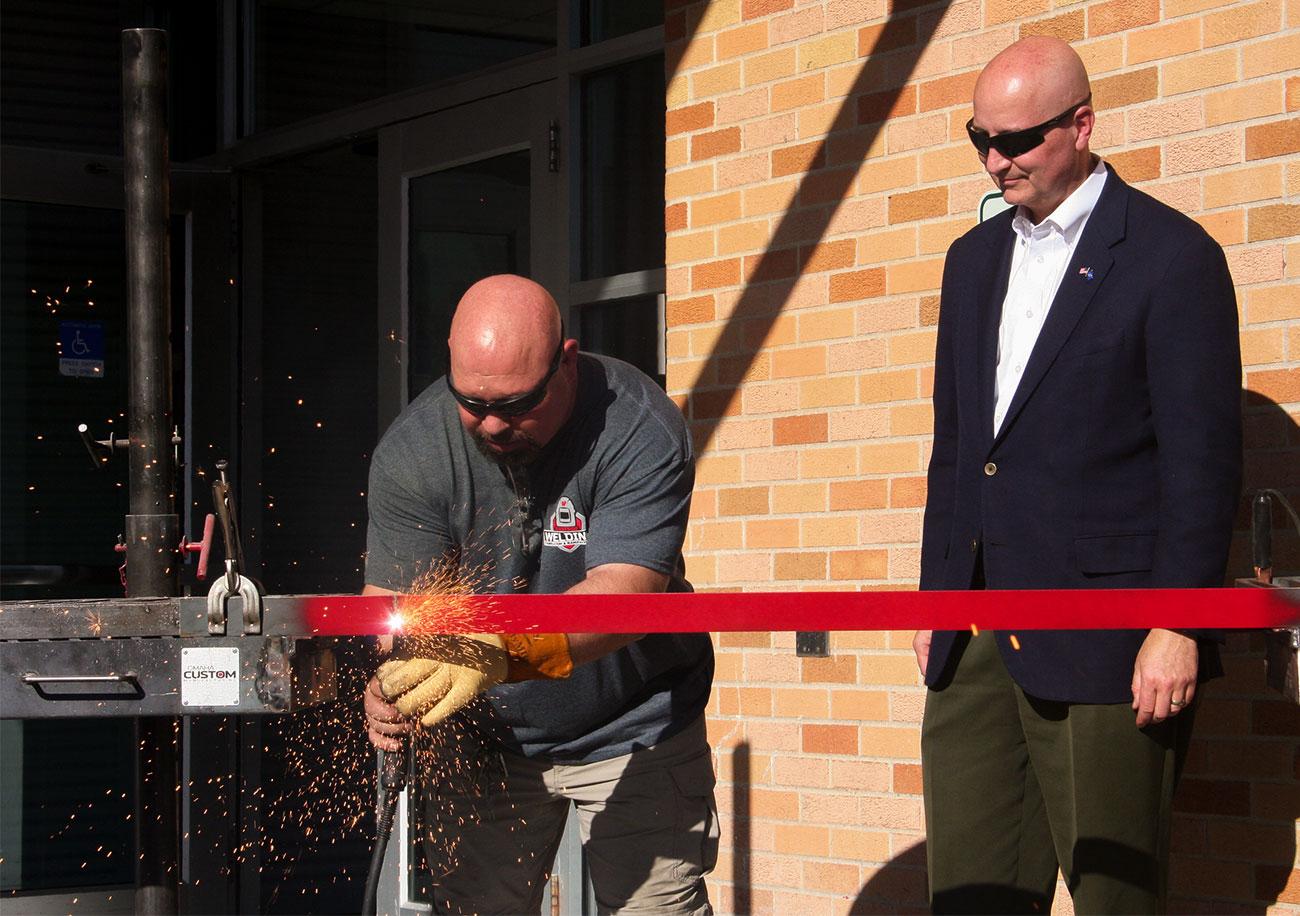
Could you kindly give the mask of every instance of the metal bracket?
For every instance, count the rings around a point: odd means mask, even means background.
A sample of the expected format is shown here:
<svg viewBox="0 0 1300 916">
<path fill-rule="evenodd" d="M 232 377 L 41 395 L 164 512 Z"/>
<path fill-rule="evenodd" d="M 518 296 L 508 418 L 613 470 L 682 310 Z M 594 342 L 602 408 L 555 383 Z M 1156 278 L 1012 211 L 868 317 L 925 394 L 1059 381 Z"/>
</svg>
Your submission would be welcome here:
<svg viewBox="0 0 1300 916">
<path fill-rule="evenodd" d="M 260 635 L 262 628 L 262 609 L 261 596 L 252 580 L 235 572 L 233 576 L 238 586 L 232 591 L 229 584 L 230 574 L 218 577 L 212 584 L 207 597 L 207 626 L 209 635 L 225 635 L 227 628 L 227 603 L 236 594 L 242 599 L 243 635 Z"/>
</svg>

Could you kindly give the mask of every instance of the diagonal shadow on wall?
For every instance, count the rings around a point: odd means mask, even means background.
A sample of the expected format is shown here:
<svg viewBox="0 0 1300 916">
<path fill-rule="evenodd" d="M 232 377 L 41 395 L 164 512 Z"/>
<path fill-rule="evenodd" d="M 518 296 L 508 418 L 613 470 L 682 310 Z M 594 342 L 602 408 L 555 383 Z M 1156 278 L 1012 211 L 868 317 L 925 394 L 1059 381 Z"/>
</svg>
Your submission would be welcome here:
<svg viewBox="0 0 1300 916">
<path fill-rule="evenodd" d="M 825 270 L 823 243 L 852 192 L 861 164 L 882 139 L 886 119 L 895 113 L 911 113 L 917 102 L 914 92 L 904 92 L 952 0 L 890 0 L 888 17 L 863 52 L 862 67 L 822 139 L 773 148 L 771 177 L 798 176 L 798 186 L 762 254 L 708 262 L 691 268 L 691 296 L 705 296 L 719 287 L 743 286 L 740 296 L 694 381 L 684 406 L 699 453 L 711 446 L 723 416 L 738 412 L 737 395 L 744 380 L 766 377 L 766 368 L 757 362 L 764 343 L 799 289 L 799 280 L 807 270 Z M 708 2 L 666 16 L 667 76 L 671 82 Z M 877 278 L 864 278 L 868 285 L 878 280 L 878 288 L 864 289 L 858 299 L 885 294 L 883 270 Z M 674 304 L 669 302 L 669 327 L 674 324 Z M 870 32 L 862 30 L 860 44 L 870 41 Z M 847 219 L 841 232 L 857 231 Z"/>
</svg>

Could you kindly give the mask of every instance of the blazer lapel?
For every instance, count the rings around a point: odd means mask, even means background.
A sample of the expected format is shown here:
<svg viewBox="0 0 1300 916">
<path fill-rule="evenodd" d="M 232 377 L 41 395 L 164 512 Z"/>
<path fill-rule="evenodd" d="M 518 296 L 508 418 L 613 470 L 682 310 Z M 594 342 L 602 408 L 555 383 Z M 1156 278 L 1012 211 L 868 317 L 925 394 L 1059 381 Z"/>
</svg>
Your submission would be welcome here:
<svg viewBox="0 0 1300 916">
<path fill-rule="evenodd" d="M 1107 165 L 1109 172 L 1104 190 L 1086 225 L 1061 282 L 995 441 L 1001 441 L 1053 363 L 1113 265 L 1114 259 L 1110 249 L 1124 237 L 1129 189 Z M 993 364 L 996 365 L 996 321 L 995 317 Z M 1002 303 L 999 297 L 995 314 L 999 317 Z"/>
<path fill-rule="evenodd" d="M 988 263 L 996 265 L 996 269 L 987 275 L 987 282 L 978 299 L 978 332 L 977 376 L 978 408 L 977 419 L 980 436 L 986 441 L 992 441 L 995 400 L 994 394 L 997 359 L 998 335 L 1003 301 L 1008 288 L 1015 235 L 1007 218 L 1005 231 L 997 235 L 988 252 Z"/>
</svg>

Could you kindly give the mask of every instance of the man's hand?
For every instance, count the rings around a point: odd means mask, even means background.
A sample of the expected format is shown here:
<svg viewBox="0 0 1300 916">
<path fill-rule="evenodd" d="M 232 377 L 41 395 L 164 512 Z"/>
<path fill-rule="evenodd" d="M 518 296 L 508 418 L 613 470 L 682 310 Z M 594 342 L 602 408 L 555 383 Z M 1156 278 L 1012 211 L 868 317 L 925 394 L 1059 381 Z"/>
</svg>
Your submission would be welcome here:
<svg viewBox="0 0 1300 916">
<path fill-rule="evenodd" d="M 918 630 L 914 636 L 913 647 L 919 669 L 924 679 L 928 664 L 928 657 L 932 640 L 933 630 Z"/>
<path fill-rule="evenodd" d="M 377 677 L 383 698 L 391 702 L 403 717 L 418 717 L 424 727 L 437 724 L 464 706 L 478 695 L 507 679 L 508 659 L 504 642 L 500 636 L 492 634 L 425 637 L 414 640 L 397 657 L 381 665 Z"/>
<path fill-rule="evenodd" d="M 1167 629 L 1152 629 L 1137 655 L 1131 688 L 1133 696 L 1132 708 L 1137 711 L 1136 724 L 1140 728 L 1177 714 L 1192 701 L 1195 694 L 1198 665 L 1198 647 L 1195 639 Z"/>
<path fill-rule="evenodd" d="M 403 718 L 397 707 L 389 703 L 383 696 L 378 675 L 370 679 L 364 692 L 364 706 L 368 737 L 372 744 L 381 750 L 390 751 L 400 750 L 402 746 L 402 739 L 412 728 L 411 723 Z"/>
</svg>

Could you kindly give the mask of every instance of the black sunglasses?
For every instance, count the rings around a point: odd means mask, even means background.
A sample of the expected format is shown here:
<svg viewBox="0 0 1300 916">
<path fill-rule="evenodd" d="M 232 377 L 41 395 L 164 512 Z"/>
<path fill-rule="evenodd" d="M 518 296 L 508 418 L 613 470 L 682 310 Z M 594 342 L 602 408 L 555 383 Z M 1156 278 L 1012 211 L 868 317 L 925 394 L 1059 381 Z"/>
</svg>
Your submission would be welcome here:
<svg viewBox="0 0 1300 916">
<path fill-rule="evenodd" d="M 519 395 L 492 401 L 484 400 L 468 396 L 458 391 L 453 384 L 450 369 L 447 375 L 448 388 L 458 404 L 471 414 L 480 418 L 492 415 L 502 418 L 510 418 L 520 416 L 529 412 L 538 406 L 546 397 L 548 385 L 558 370 L 562 360 L 565 338 L 561 327 L 560 341 L 547 372 L 538 385 L 529 391 Z"/>
<path fill-rule="evenodd" d="M 1090 93 L 1084 100 L 1071 106 L 1060 114 L 1038 125 L 1021 130 L 1006 132 L 991 136 L 988 132 L 974 126 L 973 118 L 966 123 L 966 130 L 971 141 L 982 159 L 987 156 L 991 147 L 1007 158 L 1014 158 L 1033 150 L 1044 142 L 1046 133 L 1072 117 L 1078 109 L 1090 103 L 1091 99 Z"/>
</svg>

